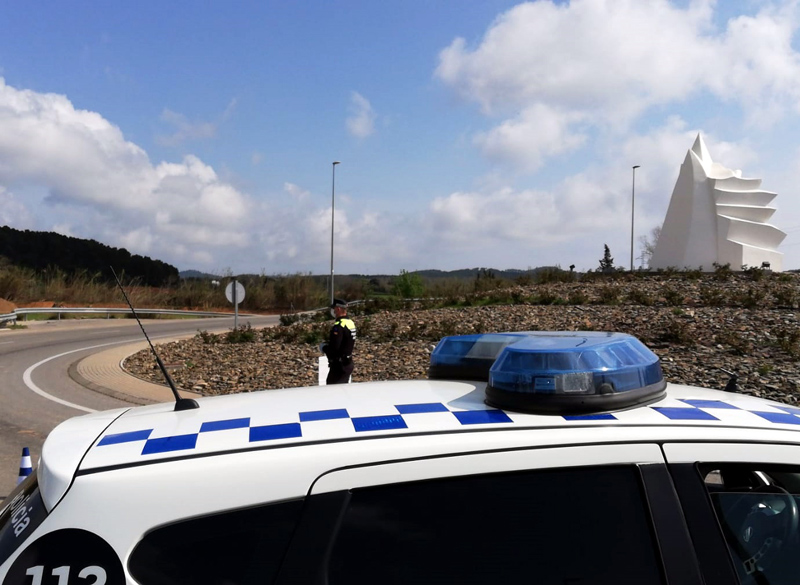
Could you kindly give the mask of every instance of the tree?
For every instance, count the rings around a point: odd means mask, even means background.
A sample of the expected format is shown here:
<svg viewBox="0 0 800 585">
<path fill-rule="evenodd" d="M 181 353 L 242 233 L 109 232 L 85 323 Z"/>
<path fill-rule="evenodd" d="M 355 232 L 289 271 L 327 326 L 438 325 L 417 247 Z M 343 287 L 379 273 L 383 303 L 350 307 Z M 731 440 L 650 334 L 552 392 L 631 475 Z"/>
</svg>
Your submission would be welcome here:
<svg viewBox="0 0 800 585">
<path fill-rule="evenodd" d="M 393 290 L 394 294 L 403 298 L 420 298 L 424 293 L 424 284 L 419 274 L 414 274 L 410 273 L 405 270 L 401 270 L 400 275 L 393 279 Z"/>
<path fill-rule="evenodd" d="M 604 254 L 603 258 L 599 261 L 600 263 L 599 271 L 606 273 L 614 271 L 614 260 L 612 256 L 611 258 L 610 250 L 607 244 L 604 244 Z"/>
<path fill-rule="evenodd" d="M 642 251 L 641 257 L 644 264 L 649 267 L 650 263 L 661 233 L 662 226 L 658 225 L 652 229 L 649 236 L 640 236 L 639 241 Z"/>
</svg>

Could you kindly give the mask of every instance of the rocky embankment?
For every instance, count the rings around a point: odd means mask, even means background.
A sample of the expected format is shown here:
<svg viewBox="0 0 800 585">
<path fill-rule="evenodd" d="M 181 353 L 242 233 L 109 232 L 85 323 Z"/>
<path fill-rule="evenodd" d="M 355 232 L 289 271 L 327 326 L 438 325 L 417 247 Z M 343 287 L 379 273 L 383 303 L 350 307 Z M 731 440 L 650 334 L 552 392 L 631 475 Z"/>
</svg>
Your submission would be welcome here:
<svg viewBox="0 0 800 585">
<path fill-rule="evenodd" d="M 356 348 L 354 381 L 426 378 L 430 351 L 441 336 L 496 331 L 559 330 L 621 331 L 642 339 L 661 359 L 666 378 L 671 382 L 722 389 L 729 377 L 723 370 L 735 372 L 739 377 L 739 391 L 791 403 L 800 403 L 800 324 L 797 317 L 800 282 L 795 275 L 755 274 L 751 273 L 694 277 L 665 275 L 584 282 L 509 287 L 472 295 L 460 302 L 469 306 L 383 310 L 353 315 L 360 332 Z M 178 386 L 211 395 L 317 384 L 318 344 L 332 324 L 328 321 L 304 322 L 257 331 L 245 328 L 237 332 L 238 343 L 229 343 L 225 336 L 200 332 L 193 339 L 157 345 Z M 164 382 L 149 352 L 143 351 L 128 358 L 123 365 L 133 374 L 158 383 Z"/>
</svg>

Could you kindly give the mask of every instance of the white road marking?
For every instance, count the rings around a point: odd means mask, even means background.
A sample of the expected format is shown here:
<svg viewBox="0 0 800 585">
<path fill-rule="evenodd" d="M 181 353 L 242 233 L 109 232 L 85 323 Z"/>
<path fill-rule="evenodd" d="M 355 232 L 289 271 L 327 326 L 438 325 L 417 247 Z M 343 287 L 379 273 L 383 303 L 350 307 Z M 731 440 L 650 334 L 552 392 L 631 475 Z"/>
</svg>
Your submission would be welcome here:
<svg viewBox="0 0 800 585">
<path fill-rule="evenodd" d="M 65 352 L 49 357 L 34 364 L 23 372 L 23 381 L 27 387 L 35 393 L 47 399 L 63 405 L 90 413 L 97 412 L 97 410 L 78 405 L 51 395 L 40 388 L 32 381 L 32 374 L 33 370 L 45 363 L 69 354 L 92 349 L 125 343 L 130 343 L 130 340 L 114 342 L 85 347 Z"/>
<path fill-rule="evenodd" d="M 49 400 L 69 407 L 90 413 L 97 412 L 97 410 L 86 407 L 55 397 L 38 387 L 32 380 L 32 373 L 37 367 L 54 359 L 73 353 L 114 345 L 135 343 L 137 341 L 125 340 L 123 341 L 111 342 L 97 345 L 84 347 L 55 355 L 40 361 L 29 367 L 23 374 L 23 381 L 28 388 L 35 393 Z M 151 340 L 165 338 L 175 337 L 175 334 L 163 334 L 156 336 L 151 336 Z"/>
</svg>

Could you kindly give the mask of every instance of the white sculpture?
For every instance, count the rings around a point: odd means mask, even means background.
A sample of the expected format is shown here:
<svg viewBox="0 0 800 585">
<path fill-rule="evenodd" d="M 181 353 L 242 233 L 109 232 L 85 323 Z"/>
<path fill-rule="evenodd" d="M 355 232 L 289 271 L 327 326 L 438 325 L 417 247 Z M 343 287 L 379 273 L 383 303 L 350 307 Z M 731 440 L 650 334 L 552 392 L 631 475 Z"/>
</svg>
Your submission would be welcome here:
<svg viewBox="0 0 800 585">
<path fill-rule="evenodd" d="M 731 170 L 713 161 L 699 133 L 682 166 L 650 264 L 650 268 L 699 268 L 710 272 L 715 262 L 721 265 L 730 264 L 731 270 L 740 270 L 742 266 L 761 267 L 766 262 L 773 271 L 781 271 L 783 254 L 776 250 L 787 234 L 767 222 L 777 209 L 767 206 L 777 195 L 760 189 L 761 179 L 742 178 L 740 170 Z"/>
</svg>

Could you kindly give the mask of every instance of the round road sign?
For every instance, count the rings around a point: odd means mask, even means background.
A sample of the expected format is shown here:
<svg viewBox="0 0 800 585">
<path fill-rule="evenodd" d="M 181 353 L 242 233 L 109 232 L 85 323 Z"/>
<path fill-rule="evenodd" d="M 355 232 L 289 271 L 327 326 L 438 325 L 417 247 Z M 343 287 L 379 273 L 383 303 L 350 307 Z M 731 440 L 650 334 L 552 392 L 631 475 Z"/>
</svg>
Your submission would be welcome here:
<svg viewBox="0 0 800 585">
<path fill-rule="evenodd" d="M 236 290 L 236 305 L 240 304 L 244 300 L 245 296 L 245 288 L 239 281 L 235 282 Z M 225 293 L 226 297 L 229 302 L 234 303 L 234 298 L 233 294 L 234 290 L 234 282 L 230 282 L 225 289 Z"/>
</svg>

